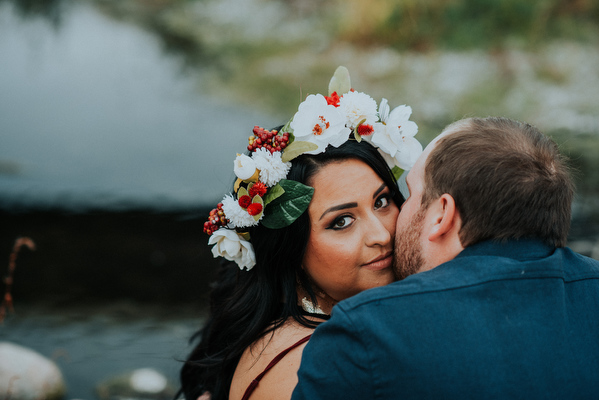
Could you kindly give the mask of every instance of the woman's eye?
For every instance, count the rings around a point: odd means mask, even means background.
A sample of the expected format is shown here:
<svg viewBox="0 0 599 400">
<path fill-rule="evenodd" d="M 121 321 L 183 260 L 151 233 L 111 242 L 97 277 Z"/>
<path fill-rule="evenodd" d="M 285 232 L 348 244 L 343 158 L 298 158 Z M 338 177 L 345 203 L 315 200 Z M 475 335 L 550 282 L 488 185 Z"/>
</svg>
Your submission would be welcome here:
<svg viewBox="0 0 599 400">
<path fill-rule="evenodd" d="M 352 222 L 352 217 L 348 216 L 344 216 L 339 218 L 334 221 L 331 227 L 333 229 L 342 229 L 348 227 Z"/>
<path fill-rule="evenodd" d="M 383 208 L 389 205 L 390 204 L 390 200 L 388 195 L 384 195 L 377 199 L 375 203 L 375 209 Z"/>
</svg>

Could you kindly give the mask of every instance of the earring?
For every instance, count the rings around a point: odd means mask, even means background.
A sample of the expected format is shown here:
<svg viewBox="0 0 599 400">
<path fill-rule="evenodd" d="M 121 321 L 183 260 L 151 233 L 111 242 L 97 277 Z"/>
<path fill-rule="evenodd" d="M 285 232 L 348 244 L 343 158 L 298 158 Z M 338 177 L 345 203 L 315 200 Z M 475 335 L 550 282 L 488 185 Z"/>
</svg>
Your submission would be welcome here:
<svg viewBox="0 0 599 400">
<path fill-rule="evenodd" d="M 301 301 L 302 301 L 302 307 L 305 312 L 312 314 L 319 314 L 326 315 L 326 313 L 322 310 L 318 304 L 315 305 L 313 302 L 306 297 L 303 297 Z"/>
</svg>

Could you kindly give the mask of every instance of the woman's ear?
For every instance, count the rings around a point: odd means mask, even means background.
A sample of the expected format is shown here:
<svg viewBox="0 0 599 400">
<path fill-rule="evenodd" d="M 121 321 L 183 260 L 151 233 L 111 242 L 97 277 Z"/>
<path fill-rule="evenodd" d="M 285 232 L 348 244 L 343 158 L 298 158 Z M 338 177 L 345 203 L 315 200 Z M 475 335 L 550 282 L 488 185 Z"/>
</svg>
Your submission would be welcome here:
<svg viewBox="0 0 599 400">
<path fill-rule="evenodd" d="M 458 235 L 461 224 L 461 220 L 458 212 L 456 208 L 455 201 L 450 194 L 445 193 L 431 204 L 433 223 L 429 232 L 428 240 L 432 242 L 437 242 Z"/>
</svg>

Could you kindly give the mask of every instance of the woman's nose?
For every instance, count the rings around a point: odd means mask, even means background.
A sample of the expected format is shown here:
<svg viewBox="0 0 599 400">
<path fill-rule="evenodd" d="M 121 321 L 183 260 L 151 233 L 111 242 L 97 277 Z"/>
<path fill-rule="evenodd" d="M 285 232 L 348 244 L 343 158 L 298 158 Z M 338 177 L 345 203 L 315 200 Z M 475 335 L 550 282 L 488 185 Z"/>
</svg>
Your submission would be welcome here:
<svg viewBox="0 0 599 400">
<path fill-rule="evenodd" d="M 391 240 L 391 234 L 383 222 L 379 217 L 375 215 L 371 215 L 369 219 L 367 228 L 365 234 L 365 242 L 367 246 L 374 246 L 376 245 L 385 246 L 389 244 Z"/>
</svg>

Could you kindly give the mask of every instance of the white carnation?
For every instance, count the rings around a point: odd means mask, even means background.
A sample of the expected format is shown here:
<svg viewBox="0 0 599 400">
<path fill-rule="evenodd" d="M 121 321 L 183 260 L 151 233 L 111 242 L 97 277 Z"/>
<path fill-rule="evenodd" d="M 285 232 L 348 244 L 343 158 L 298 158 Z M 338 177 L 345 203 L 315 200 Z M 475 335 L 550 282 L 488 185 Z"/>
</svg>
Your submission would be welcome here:
<svg viewBox="0 0 599 400">
<path fill-rule="evenodd" d="M 253 159 L 258 170 L 260 170 L 260 181 L 264 183 L 266 186 L 271 187 L 277 184 L 282 179 L 286 178 L 288 172 L 291 166 L 291 162 L 283 162 L 281 158 L 281 153 L 277 152 L 271 153 L 268 149 L 260 148 L 253 153 Z"/>
<path fill-rule="evenodd" d="M 341 110 L 342 114 L 346 116 L 346 126 L 352 129 L 356 128 L 362 121 L 367 124 L 372 125 L 377 119 L 378 114 L 376 101 L 373 98 L 366 94 L 361 92 L 349 92 L 340 97 L 339 109 Z"/>
<path fill-rule="evenodd" d="M 214 257 L 218 257 L 221 256 L 230 261 L 233 261 L 237 263 L 240 269 L 244 269 L 251 270 L 256 263 L 254 250 L 250 242 L 243 239 L 238 233 L 233 230 L 221 227 L 211 235 L 208 244 L 213 245 L 212 252 Z"/>
<path fill-rule="evenodd" d="M 223 198 L 222 202 L 223 206 L 222 207 L 226 217 L 230 222 L 231 227 L 236 228 L 240 228 L 253 226 L 258 225 L 259 221 L 256 221 L 252 216 L 248 214 L 247 210 L 243 209 L 235 198 L 229 194 Z"/>
</svg>

